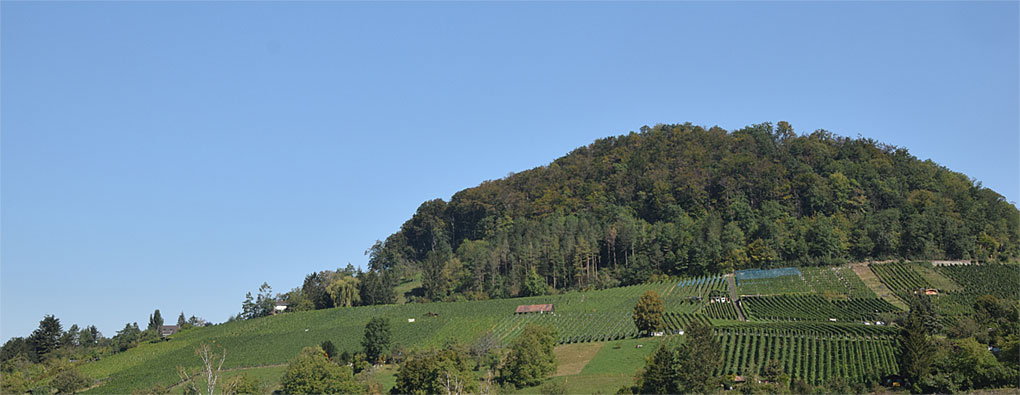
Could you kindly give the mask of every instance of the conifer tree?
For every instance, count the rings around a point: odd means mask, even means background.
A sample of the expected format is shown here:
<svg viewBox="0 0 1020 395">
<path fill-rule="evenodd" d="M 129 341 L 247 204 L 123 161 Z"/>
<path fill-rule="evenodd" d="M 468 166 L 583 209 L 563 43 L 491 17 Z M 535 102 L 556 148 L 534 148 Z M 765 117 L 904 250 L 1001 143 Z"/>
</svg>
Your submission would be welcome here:
<svg viewBox="0 0 1020 395">
<path fill-rule="evenodd" d="M 148 330 L 153 330 L 157 332 L 161 332 L 164 321 L 160 313 L 159 309 L 156 309 L 152 315 L 150 315 L 149 323 L 147 329 Z"/>
</svg>

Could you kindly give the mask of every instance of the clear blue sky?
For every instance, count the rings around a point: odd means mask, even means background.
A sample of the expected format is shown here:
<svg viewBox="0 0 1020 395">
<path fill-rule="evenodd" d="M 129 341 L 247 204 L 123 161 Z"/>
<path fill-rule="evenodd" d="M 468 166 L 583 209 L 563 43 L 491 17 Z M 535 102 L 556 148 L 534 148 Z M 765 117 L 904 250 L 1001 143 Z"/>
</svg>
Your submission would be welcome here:
<svg viewBox="0 0 1020 395">
<path fill-rule="evenodd" d="M 31 3 L 3 1 L 1 41 L 2 219 L 0 286 L 0 338 L 28 335 L 44 314 L 55 314 L 65 324 L 96 324 L 107 337 L 131 321 L 143 325 L 156 307 L 171 321 L 182 311 L 218 322 L 239 311 L 244 294 L 267 280 L 277 292 L 292 289 L 310 272 L 366 263 L 365 249 L 395 231 L 422 202 L 548 162 L 595 139 L 659 123 L 687 122 L 731 129 L 758 122 L 787 120 L 801 133 L 821 128 L 846 136 L 861 135 L 899 146 L 977 179 L 1015 202 L 1020 200 L 1020 64 L 1017 2 L 807 3 L 367 3 L 183 2 Z"/>
</svg>

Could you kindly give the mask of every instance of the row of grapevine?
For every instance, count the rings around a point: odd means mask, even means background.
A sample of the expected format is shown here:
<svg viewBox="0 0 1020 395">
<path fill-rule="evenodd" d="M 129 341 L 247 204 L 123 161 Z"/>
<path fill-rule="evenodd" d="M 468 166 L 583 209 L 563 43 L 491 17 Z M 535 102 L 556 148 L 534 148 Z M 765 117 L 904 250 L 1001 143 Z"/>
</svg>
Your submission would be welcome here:
<svg viewBox="0 0 1020 395">
<path fill-rule="evenodd" d="M 742 306 L 748 318 L 754 320 L 786 320 L 849 321 L 854 322 L 875 321 L 880 313 L 901 311 L 896 307 L 883 299 L 874 298 L 862 299 L 835 300 L 831 301 L 821 296 L 815 295 L 781 295 L 779 296 L 750 296 L 742 298 Z"/>
<path fill-rule="evenodd" d="M 634 337 L 639 334 L 629 313 L 621 312 L 606 312 L 604 313 L 584 313 L 520 314 L 506 317 L 493 327 L 492 332 L 503 341 L 507 342 L 520 333 L 527 324 L 536 324 L 550 327 L 556 330 L 559 343 L 572 343 L 615 340 Z"/>
<path fill-rule="evenodd" d="M 927 288 L 931 288 L 931 286 L 918 272 L 913 269 L 909 263 L 887 263 L 885 264 L 873 264 L 869 266 L 874 273 L 901 299 L 908 302 L 910 297 L 916 290 Z"/>
<path fill-rule="evenodd" d="M 715 319 L 738 320 L 738 314 L 734 305 L 733 302 L 726 302 L 724 303 L 708 303 L 702 311 L 706 315 L 711 318 Z"/>
<path fill-rule="evenodd" d="M 716 374 L 732 374 L 748 376 L 759 375 L 770 360 L 779 361 L 787 373 L 793 378 L 800 378 L 816 385 L 838 377 L 859 382 L 875 380 L 898 371 L 895 355 L 896 345 L 894 338 L 836 338 L 813 335 L 782 335 L 753 331 L 724 331 L 716 334 L 722 350 L 723 364 Z"/>
<path fill-rule="evenodd" d="M 836 338 L 888 338 L 897 336 L 897 330 L 890 326 L 866 325 L 851 323 L 839 323 L 804 321 L 768 322 L 716 322 L 714 327 L 717 332 L 746 332 L 750 331 L 778 335 L 794 335 L 817 336 Z"/>
<path fill-rule="evenodd" d="M 723 276 L 708 276 L 706 277 L 700 277 L 681 280 L 673 287 L 665 293 L 665 297 L 688 300 L 694 298 L 708 299 L 712 291 L 727 292 L 727 285 Z"/>
<path fill-rule="evenodd" d="M 664 328 L 667 333 L 676 333 L 680 330 L 686 330 L 695 322 L 699 322 L 708 325 L 709 321 L 706 316 L 699 314 L 689 314 L 667 313 L 663 316 L 666 327 Z"/>
<path fill-rule="evenodd" d="M 851 298 L 875 298 L 876 296 L 853 271 L 850 267 L 812 267 L 797 269 L 789 268 L 754 271 L 738 271 L 736 280 L 737 290 L 740 295 L 764 295 L 819 294 L 832 297 Z"/>
<path fill-rule="evenodd" d="M 740 295 L 768 295 L 791 294 L 806 294 L 812 291 L 810 287 L 799 274 L 774 277 L 757 278 L 741 280 L 737 282 L 737 290 Z"/>
<path fill-rule="evenodd" d="M 852 269 L 846 266 L 839 267 L 823 267 L 803 268 L 801 271 L 805 280 L 811 288 L 816 294 L 837 296 L 838 295 L 844 296 L 855 299 L 860 298 L 873 298 L 877 297 L 853 271 Z"/>
<path fill-rule="evenodd" d="M 1020 265 L 986 264 L 980 265 L 951 265 L 938 267 L 937 271 L 963 286 L 963 292 L 974 295 L 981 295 L 990 294 L 999 298 L 1020 299 L 1020 289 L 1017 285 L 1020 280 Z"/>
</svg>

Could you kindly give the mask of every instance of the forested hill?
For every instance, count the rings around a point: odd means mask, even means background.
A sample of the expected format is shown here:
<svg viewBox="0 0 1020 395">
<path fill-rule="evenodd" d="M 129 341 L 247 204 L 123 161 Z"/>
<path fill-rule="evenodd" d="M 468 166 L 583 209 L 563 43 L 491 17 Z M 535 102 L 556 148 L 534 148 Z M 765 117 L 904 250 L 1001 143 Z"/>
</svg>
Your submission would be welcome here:
<svg viewBox="0 0 1020 395">
<path fill-rule="evenodd" d="M 798 137 L 787 122 L 765 123 L 730 132 L 717 127 L 707 129 L 689 124 L 645 127 L 640 132 L 600 139 L 549 164 L 457 192 L 448 203 L 440 199 L 425 202 L 400 230 L 372 249 L 372 271 L 406 267 L 422 271 L 425 297 L 431 300 L 531 295 L 561 288 L 600 287 L 639 282 L 655 275 L 692 275 L 780 265 L 825 265 L 857 260 L 899 258 L 998 260 L 1014 259 L 1020 252 L 1019 210 L 997 193 L 931 161 L 920 161 L 904 149 L 861 138 L 851 139 L 822 130 Z"/>
</svg>

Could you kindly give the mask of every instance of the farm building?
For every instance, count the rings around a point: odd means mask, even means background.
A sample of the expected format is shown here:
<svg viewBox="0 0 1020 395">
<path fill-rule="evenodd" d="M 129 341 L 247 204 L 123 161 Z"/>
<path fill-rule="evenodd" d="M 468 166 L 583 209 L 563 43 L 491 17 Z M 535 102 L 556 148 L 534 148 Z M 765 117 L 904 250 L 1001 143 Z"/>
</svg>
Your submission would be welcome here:
<svg viewBox="0 0 1020 395">
<path fill-rule="evenodd" d="M 181 329 L 180 328 L 180 327 L 176 325 L 163 325 L 161 328 L 161 333 L 162 337 L 166 337 L 174 334 Z"/>
<path fill-rule="evenodd" d="M 554 308 L 553 304 L 536 304 L 534 305 L 520 305 L 515 309 L 515 314 L 534 313 L 554 313 Z"/>
</svg>

